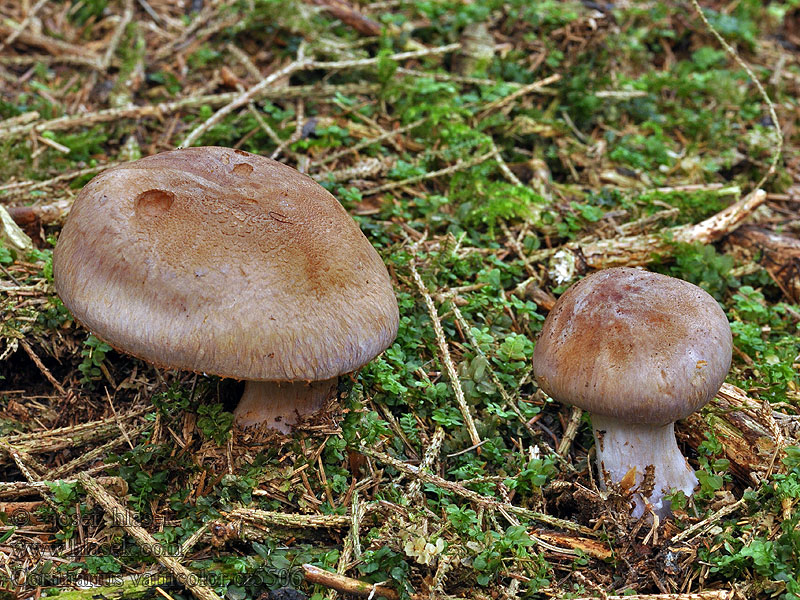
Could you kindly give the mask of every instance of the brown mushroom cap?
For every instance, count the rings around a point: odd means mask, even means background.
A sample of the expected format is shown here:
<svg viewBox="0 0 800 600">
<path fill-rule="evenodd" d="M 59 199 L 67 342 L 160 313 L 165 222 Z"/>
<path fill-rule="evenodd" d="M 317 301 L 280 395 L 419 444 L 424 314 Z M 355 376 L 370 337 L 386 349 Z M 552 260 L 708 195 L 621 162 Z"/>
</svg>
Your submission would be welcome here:
<svg viewBox="0 0 800 600">
<path fill-rule="evenodd" d="M 733 337 L 726 316 L 714 298 L 697 286 L 679 279 L 631 268 L 611 268 L 591 274 L 568 289 L 559 299 L 546 319 L 533 355 L 533 366 L 539 386 L 554 399 L 580 407 L 590 412 L 633 423 L 666 424 L 685 417 L 705 405 L 718 391 L 730 367 Z"/>
<path fill-rule="evenodd" d="M 312 179 L 281 163 L 242 151 L 219 147 L 193 147 L 155 155 L 105 171 L 87 184 L 77 197 L 54 252 L 54 275 L 58 293 L 75 318 L 114 347 L 159 365 L 241 379 L 272 381 L 323 380 L 358 369 L 391 344 L 398 329 L 398 309 L 391 282 L 381 258 L 337 200 Z"/>
</svg>

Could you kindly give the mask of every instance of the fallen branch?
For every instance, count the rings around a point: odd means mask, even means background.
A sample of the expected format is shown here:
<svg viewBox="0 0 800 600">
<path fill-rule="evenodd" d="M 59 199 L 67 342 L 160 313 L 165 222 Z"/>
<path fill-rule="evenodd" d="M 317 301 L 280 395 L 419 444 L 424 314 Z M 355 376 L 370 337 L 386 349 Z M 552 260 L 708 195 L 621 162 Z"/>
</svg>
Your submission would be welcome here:
<svg viewBox="0 0 800 600">
<path fill-rule="evenodd" d="M 745 249 L 752 258 L 758 257 L 758 263 L 763 266 L 790 302 L 796 303 L 800 301 L 800 242 L 797 238 L 779 234 L 753 225 L 745 225 L 730 235 L 726 241 L 732 244 Z"/>
<path fill-rule="evenodd" d="M 106 512 L 113 518 L 114 524 L 123 528 L 137 543 L 142 550 L 152 556 L 163 566 L 185 587 L 199 600 L 222 600 L 213 589 L 201 583 L 202 577 L 190 571 L 174 558 L 166 555 L 164 547 L 137 522 L 133 514 L 112 496 L 91 476 L 81 473 L 78 479 L 88 494 L 98 502 Z"/>
<path fill-rule="evenodd" d="M 711 430 L 722 445 L 724 457 L 730 461 L 730 470 L 733 475 L 747 485 L 758 485 L 764 480 L 776 454 L 783 451 L 785 444 L 784 434 L 780 432 L 779 423 L 789 420 L 800 421 L 800 417 L 794 417 L 780 413 L 766 414 L 762 403 L 748 396 L 746 392 L 735 386 L 725 383 L 703 413 L 694 413 L 684 420 L 678 422 L 676 429 L 680 437 L 685 437 L 693 449 L 706 440 L 706 434 Z"/>
<path fill-rule="evenodd" d="M 309 564 L 303 564 L 304 578 L 310 583 L 318 584 L 328 588 L 333 589 L 346 594 L 350 594 L 362 597 L 373 598 L 383 597 L 387 600 L 399 600 L 399 594 L 393 589 L 377 584 L 373 584 L 350 578 L 340 574 L 331 572 Z"/>
<path fill-rule="evenodd" d="M 766 200 L 766 193 L 760 189 L 756 189 L 739 201 L 700 223 L 674 227 L 655 233 L 613 238 L 584 243 L 571 242 L 557 248 L 536 251 L 529 255 L 530 262 L 542 262 L 549 259 L 549 270 L 551 278 L 560 286 L 588 269 L 600 269 L 622 266 L 641 266 L 652 262 L 654 258 L 672 254 L 676 243 L 695 243 L 708 244 L 716 241 L 738 228 L 747 217 Z"/>
</svg>

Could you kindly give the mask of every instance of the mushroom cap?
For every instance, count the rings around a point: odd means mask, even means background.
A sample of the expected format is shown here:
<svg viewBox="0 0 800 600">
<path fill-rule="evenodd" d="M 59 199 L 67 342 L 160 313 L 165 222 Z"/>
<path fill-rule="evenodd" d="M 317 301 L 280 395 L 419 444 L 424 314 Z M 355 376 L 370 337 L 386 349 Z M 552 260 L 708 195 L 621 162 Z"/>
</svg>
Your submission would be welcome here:
<svg viewBox="0 0 800 600">
<path fill-rule="evenodd" d="M 633 423 L 648 424 L 666 424 L 685 417 L 704 406 L 719 390 L 729 369 L 732 355 L 732 335 L 726 316 L 714 298 L 697 286 L 679 279 L 631 268 L 622 267 L 598 271 L 573 285 L 559 298 L 545 321 L 533 354 L 533 368 L 540 387 L 554 399 L 602 415 Z"/>
<path fill-rule="evenodd" d="M 59 296 L 78 321 L 115 348 L 161 366 L 248 380 L 282 381 L 323 380 L 356 370 L 392 344 L 398 330 L 398 308 L 389 276 L 380 256 L 338 201 L 311 178 L 276 161 L 238 150 L 219 147 L 194 147 L 166 152 L 109 169 L 91 180 L 77 196 L 54 253 L 54 278 Z"/>
</svg>

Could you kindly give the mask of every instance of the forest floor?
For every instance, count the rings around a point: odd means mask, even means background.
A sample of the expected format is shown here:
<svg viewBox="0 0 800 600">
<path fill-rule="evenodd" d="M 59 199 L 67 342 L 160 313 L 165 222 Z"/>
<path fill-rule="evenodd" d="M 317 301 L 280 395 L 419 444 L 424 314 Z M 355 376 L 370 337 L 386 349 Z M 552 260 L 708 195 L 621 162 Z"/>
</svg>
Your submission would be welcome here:
<svg viewBox="0 0 800 600">
<path fill-rule="evenodd" d="M 689 2 L 434 1 L 260 0 L 1 0 L 0 7 L 0 208 L 5 211 L 0 261 L 0 598 L 293 598 L 525 598 L 800 599 L 800 334 L 800 131 L 800 8 L 795 1 L 703 0 L 704 15 L 744 61 L 733 60 Z M 227 146 L 273 157 L 308 174 L 330 190 L 355 219 L 388 266 L 402 315 L 397 340 L 383 354 L 340 384 L 338 403 L 288 436 L 237 430 L 231 414 L 242 388 L 236 381 L 161 369 L 113 350 L 76 323 L 54 292 L 51 254 L 72 202 L 84 183 L 112 165 L 187 145 Z M 628 516 L 630 488 L 599 489 L 592 465 L 594 440 L 588 415 L 547 398 L 532 379 L 531 356 L 544 318 L 567 285 L 598 268 L 634 265 L 694 282 L 721 302 L 734 334 L 733 364 L 723 389 L 705 409 L 676 425 L 678 443 L 701 482 L 693 497 L 674 494 L 675 516 L 655 524 Z M 328 581 L 314 567 L 342 575 Z"/>
</svg>

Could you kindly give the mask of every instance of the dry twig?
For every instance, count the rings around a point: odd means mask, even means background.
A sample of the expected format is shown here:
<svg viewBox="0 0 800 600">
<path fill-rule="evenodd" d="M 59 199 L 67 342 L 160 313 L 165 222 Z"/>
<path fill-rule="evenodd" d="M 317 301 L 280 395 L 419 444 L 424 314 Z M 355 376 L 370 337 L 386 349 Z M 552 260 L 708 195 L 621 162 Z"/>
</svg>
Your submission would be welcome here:
<svg viewBox="0 0 800 600">
<path fill-rule="evenodd" d="M 113 519 L 115 525 L 122 527 L 137 543 L 142 550 L 152 556 L 173 575 L 178 582 L 189 590 L 199 600 L 222 600 L 213 590 L 202 582 L 202 578 L 185 567 L 177 560 L 168 554 L 158 541 L 139 524 L 132 513 L 112 496 L 91 476 L 81 473 L 77 478 L 89 495 L 96 500 Z"/>
</svg>

